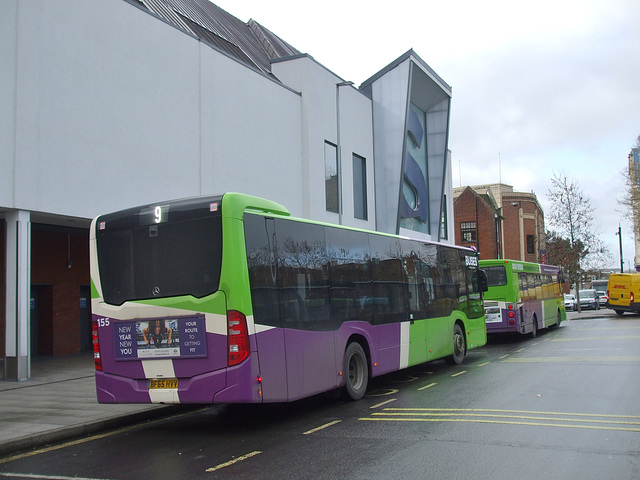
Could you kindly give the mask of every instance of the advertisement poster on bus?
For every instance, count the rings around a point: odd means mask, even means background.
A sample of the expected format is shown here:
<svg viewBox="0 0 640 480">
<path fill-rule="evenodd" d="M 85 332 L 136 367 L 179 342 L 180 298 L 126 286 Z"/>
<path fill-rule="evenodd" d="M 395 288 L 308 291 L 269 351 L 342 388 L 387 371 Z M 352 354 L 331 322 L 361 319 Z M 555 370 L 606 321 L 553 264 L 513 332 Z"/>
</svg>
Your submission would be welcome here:
<svg viewBox="0 0 640 480">
<path fill-rule="evenodd" d="M 114 327 L 116 360 L 152 359 L 163 358 L 198 357 L 206 356 L 206 343 L 205 320 L 203 315 L 178 318 L 168 318 L 150 319 L 126 322 L 116 323 Z"/>
</svg>

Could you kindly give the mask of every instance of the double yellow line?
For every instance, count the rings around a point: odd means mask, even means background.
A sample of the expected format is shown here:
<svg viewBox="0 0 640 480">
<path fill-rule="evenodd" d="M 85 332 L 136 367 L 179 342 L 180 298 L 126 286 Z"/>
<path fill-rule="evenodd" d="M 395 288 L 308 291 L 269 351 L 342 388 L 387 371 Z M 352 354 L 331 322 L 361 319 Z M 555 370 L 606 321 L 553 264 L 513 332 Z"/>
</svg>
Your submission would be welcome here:
<svg viewBox="0 0 640 480">
<path fill-rule="evenodd" d="M 501 363 L 549 363 L 572 362 L 587 362 L 591 363 L 596 362 L 640 362 L 640 356 L 557 356 L 553 357 L 501 357 Z"/>
<path fill-rule="evenodd" d="M 387 408 L 380 412 L 373 413 L 368 417 L 358 418 L 362 421 L 430 422 L 453 422 L 533 426 L 606 430 L 634 432 L 640 432 L 640 416 L 612 415 L 529 411 L 513 410 L 479 409 L 448 409 L 426 408 Z"/>
</svg>

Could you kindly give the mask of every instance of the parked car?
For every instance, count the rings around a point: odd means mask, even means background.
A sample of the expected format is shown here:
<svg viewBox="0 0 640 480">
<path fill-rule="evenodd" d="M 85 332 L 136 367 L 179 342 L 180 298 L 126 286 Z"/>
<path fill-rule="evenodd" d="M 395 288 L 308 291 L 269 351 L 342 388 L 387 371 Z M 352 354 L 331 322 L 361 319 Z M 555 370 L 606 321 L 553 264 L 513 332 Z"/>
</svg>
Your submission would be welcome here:
<svg viewBox="0 0 640 480">
<path fill-rule="evenodd" d="M 597 293 L 599 298 L 599 302 L 600 306 L 604 306 L 606 307 L 608 299 L 608 297 L 606 291 L 604 291 L 596 290 Z"/>
<path fill-rule="evenodd" d="M 600 306 L 599 297 L 597 292 L 593 289 L 586 289 L 584 290 L 580 290 L 579 293 L 580 305 L 581 309 L 587 309 L 591 308 L 595 310 L 599 310 Z"/>
<path fill-rule="evenodd" d="M 565 309 L 568 310 L 576 310 L 576 299 L 575 295 L 571 294 L 564 294 L 564 301 Z"/>
</svg>

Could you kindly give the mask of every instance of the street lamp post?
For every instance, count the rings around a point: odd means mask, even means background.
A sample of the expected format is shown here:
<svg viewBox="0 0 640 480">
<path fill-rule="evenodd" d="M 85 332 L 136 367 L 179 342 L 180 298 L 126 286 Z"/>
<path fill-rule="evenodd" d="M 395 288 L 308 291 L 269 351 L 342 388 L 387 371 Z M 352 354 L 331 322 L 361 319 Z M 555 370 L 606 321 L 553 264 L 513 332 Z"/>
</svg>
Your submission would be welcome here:
<svg viewBox="0 0 640 480">
<path fill-rule="evenodd" d="M 619 236 L 619 241 L 620 261 L 620 268 L 621 272 L 619 273 L 624 273 L 623 264 L 623 253 L 622 238 L 622 234 L 620 224 L 619 225 L 618 232 L 615 234 Z"/>
</svg>

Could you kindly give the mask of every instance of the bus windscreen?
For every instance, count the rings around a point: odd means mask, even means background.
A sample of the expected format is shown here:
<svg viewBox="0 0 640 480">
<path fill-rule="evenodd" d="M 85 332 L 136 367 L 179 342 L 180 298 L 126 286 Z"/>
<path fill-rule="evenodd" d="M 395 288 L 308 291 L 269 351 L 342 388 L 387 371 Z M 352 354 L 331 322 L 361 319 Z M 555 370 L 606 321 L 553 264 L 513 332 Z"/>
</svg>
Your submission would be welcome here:
<svg viewBox="0 0 640 480">
<path fill-rule="evenodd" d="M 201 298 L 218 290 L 222 255 L 222 233 L 221 216 L 219 212 L 208 212 L 202 215 L 191 215 L 186 218 L 178 212 L 165 212 L 159 209 L 157 218 L 162 221 L 124 221 L 124 217 L 118 218 L 100 217 L 97 235 L 97 253 L 104 299 L 108 304 L 119 305 L 127 301 L 188 295 Z"/>
</svg>

